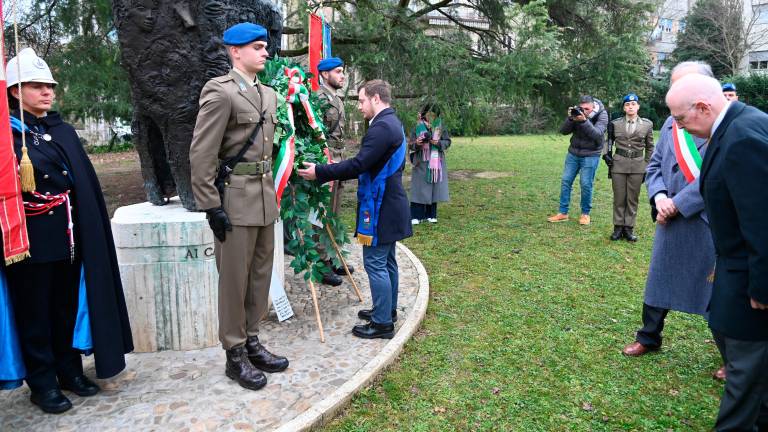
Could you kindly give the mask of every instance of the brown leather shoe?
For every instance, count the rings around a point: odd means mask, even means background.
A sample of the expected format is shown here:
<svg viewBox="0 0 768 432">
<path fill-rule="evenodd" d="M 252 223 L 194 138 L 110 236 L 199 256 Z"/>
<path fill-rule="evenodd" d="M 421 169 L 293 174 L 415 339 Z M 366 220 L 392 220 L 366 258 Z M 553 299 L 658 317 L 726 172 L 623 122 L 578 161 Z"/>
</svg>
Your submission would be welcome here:
<svg viewBox="0 0 768 432">
<path fill-rule="evenodd" d="M 723 366 L 713 373 L 713 378 L 719 381 L 725 381 L 727 376 L 726 370 L 726 366 Z"/>
<path fill-rule="evenodd" d="M 554 223 L 558 222 L 563 222 L 568 220 L 569 216 L 566 214 L 560 213 L 556 213 L 558 214 L 548 217 L 546 221 Z"/>
<path fill-rule="evenodd" d="M 658 350 L 659 349 L 643 345 L 638 342 L 634 342 L 629 344 L 622 349 L 622 354 L 627 356 L 636 357 L 641 356 L 650 352 Z"/>
<path fill-rule="evenodd" d="M 589 225 L 591 222 L 590 216 L 585 214 L 582 214 L 579 219 L 579 224 L 582 225 Z"/>
</svg>

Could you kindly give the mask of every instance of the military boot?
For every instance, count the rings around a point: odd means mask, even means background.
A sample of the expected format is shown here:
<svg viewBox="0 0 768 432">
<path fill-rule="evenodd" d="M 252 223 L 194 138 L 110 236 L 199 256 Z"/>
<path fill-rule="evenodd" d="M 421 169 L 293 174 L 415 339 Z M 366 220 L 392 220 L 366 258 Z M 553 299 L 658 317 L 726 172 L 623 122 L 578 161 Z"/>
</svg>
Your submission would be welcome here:
<svg viewBox="0 0 768 432">
<path fill-rule="evenodd" d="M 343 281 L 340 276 L 334 273 L 332 266 L 329 264 L 325 264 L 329 267 L 323 275 L 321 282 L 323 284 L 333 286 L 337 286 L 342 285 Z"/>
<path fill-rule="evenodd" d="M 622 238 L 623 234 L 623 229 L 624 227 L 619 225 L 615 225 L 614 228 L 612 235 L 610 236 L 610 240 L 612 241 L 616 241 Z"/>
<path fill-rule="evenodd" d="M 631 242 L 635 242 L 639 239 L 638 238 L 633 232 L 633 227 L 626 226 L 623 231 L 623 235 L 626 240 Z"/>
<path fill-rule="evenodd" d="M 252 336 L 247 338 L 246 346 L 248 357 L 252 365 L 263 371 L 274 373 L 275 372 L 283 372 L 289 365 L 289 361 L 284 357 L 275 355 L 269 352 L 259 341 L 258 336 Z"/>
<path fill-rule="evenodd" d="M 226 355 L 227 359 L 225 372 L 227 377 L 235 381 L 241 386 L 247 389 L 256 390 L 263 388 L 267 384 L 267 380 L 264 374 L 253 366 L 248 357 L 246 349 L 243 345 L 226 351 Z"/>
</svg>

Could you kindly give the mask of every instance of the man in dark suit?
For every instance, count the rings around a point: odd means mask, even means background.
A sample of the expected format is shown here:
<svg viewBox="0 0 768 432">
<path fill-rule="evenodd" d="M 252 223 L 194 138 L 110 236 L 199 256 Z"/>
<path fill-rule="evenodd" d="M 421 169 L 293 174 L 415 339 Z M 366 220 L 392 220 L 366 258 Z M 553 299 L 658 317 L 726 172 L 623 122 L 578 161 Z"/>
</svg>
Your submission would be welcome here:
<svg viewBox="0 0 768 432">
<path fill-rule="evenodd" d="M 768 230 L 764 227 L 768 208 L 768 191 L 764 181 L 768 176 L 768 115 L 737 101 L 728 101 L 722 93 L 720 85 L 715 79 L 699 75 L 688 75 L 676 82 L 667 94 L 667 105 L 678 124 L 695 136 L 710 138 L 710 143 L 701 167 L 700 186 L 710 224 L 717 258 L 713 292 L 710 304 L 710 327 L 723 344 L 727 358 L 727 382 L 715 428 L 719 431 L 747 431 L 768 430 Z"/>
<path fill-rule="evenodd" d="M 358 316 L 370 322 L 365 325 L 358 325 L 353 328 L 353 335 L 363 338 L 392 338 L 394 334 L 394 322 L 397 318 L 398 278 L 398 268 L 395 256 L 396 241 L 412 236 L 409 201 L 402 185 L 402 172 L 404 167 L 407 145 L 402 124 L 391 107 L 391 87 L 386 81 L 374 80 L 365 83 L 358 90 L 358 108 L 369 123 L 368 131 L 363 138 L 360 151 L 355 157 L 336 164 L 320 165 L 305 162 L 305 168 L 298 171 L 299 175 L 306 179 L 325 183 L 332 180 L 344 180 L 358 178 L 358 211 L 355 236 L 363 246 L 364 267 L 368 274 L 373 303 L 373 309 L 359 311 Z"/>
</svg>

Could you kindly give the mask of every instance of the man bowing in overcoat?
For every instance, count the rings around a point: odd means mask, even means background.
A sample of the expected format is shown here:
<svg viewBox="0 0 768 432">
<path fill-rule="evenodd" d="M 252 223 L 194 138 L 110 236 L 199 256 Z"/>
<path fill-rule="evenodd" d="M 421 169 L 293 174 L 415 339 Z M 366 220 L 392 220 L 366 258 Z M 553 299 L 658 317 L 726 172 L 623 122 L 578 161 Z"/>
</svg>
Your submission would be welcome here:
<svg viewBox="0 0 768 432">
<path fill-rule="evenodd" d="M 699 190 L 698 168 L 694 169 L 696 175 L 686 168 L 686 162 L 678 159 L 675 149 L 675 140 L 681 145 L 690 140 L 701 158 L 706 153 L 706 140 L 690 136 L 685 130 L 678 127 L 670 115 L 662 127 L 657 145 L 646 170 L 646 185 L 654 219 L 657 223 L 646 287 L 642 315 L 643 327 L 636 333 L 636 341 L 626 346 L 622 352 L 628 356 L 639 356 L 660 348 L 665 319 L 669 311 L 673 310 L 706 316 L 712 288 L 710 277 L 714 267 L 714 249 L 704 208 L 704 203 Z M 674 67 L 671 77 L 672 83 L 688 74 L 713 75 L 708 64 L 697 62 L 684 62 Z M 723 378 L 723 370 L 716 372 L 716 378 Z"/>
<path fill-rule="evenodd" d="M 721 91 L 720 84 L 714 78 L 691 74 L 676 82 L 667 93 L 666 102 L 677 122 L 694 136 L 709 138 L 708 151 L 701 164 L 700 189 L 708 216 L 717 258 L 709 317 L 709 326 L 726 351 L 727 380 L 715 426 L 716 431 L 768 431 L 768 230 L 764 229 L 768 209 L 768 191 L 765 180 L 768 176 L 768 114 L 737 101 L 728 101 Z"/>
</svg>

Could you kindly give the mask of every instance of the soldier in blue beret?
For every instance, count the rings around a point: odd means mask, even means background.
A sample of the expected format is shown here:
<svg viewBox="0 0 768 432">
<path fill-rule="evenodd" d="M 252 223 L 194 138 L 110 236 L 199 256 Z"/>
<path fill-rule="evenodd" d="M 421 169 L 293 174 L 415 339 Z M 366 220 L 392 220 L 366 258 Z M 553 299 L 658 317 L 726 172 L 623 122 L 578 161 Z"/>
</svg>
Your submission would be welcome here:
<svg viewBox="0 0 768 432">
<path fill-rule="evenodd" d="M 726 83 L 722 85 L 722 91 L 727 100 L 732 101 L 738 101 L 739 99 L 737 92 L 737 90 L 735 84 L 731 83 Z"/>
<path fill-rule="evenodd" d="M 318 71 L 320 72 L 331 71 L 337 68 L 344 66 L 344 62 L 340 58 L 336 57 L 332 57 L 321 60 L 318 64 Z"/>
<path fill-rule="evenodd" d="M 255 41 L 259 41 L 268 42 L 268 33 L 266 29 L 259 25 L 247 22 L 234 25 L 225 31 L 223 35 L 223 41 L 225 45 L 232 46 L 243 46 L 251 43 Z"/>
<path fill-rule="evenodd" d="M 226 375 L 244 388 L 255 390 L 265 387 L 267 380 L 262 372 L 283 372 L 290 362 L 284 357 L 273 355 L 258 340 L 259 321 L 268 313 L 268 298 L 273 262 L 274 238 L 274 224 L 278 216 L 276 194 L 271 170 L 274 153 L 273 141 L 277 122 L 276 114 L 277 96 L 275 91 L 259 82 L 257 74 L 264 69 L 267 58 L 267 31 L 261 26 L 250 23 L 240 23 L 226 30 L 223 37 L 233 68 L 228 74 L 211 79 L 203 88 L 199 100 L 200 105 L 190 150 L 192 188 L 198 208 L 206 211 L 209 224 L 215 236 L 214 250 L 219 276 L 218 296 L 219 339 L 226 352 Z"/>
<path fill-rule="evenodd" d="M 608 143 L 604 159 L 609 166 L 612 183 L 613 195 L 613 217 L 614 229 L 610 239 L 615 241 L 623 238 L 631 242 L 637 241 L 637 237 L 634 233 L 634 228 L 638 207 L 640 190 L 644 177 L 645 169 L 654 149 L 653 132 L 653 125 L 651 121 L 638 116 L 639 104 L 639 97 L 634 93 L 629 93 L 623 97 L 623 109 L 626 116 L 613 120 L 608 127 Z M 615 143 L 615 154 L 612 154 L 612 148 Z"/>
<path fill-rule="evenodd" d="M 345 84 L 344 62 L 339 57 L 331 57 L 319 61 L 318 70 L 321 81 L 321 86 L 318 92 L 318 97 L 329 105 L 323 115 L 323 122 L 326 128 L 326 134 L 332 158 L 336 162 L 340 162 L 345 159 L 345 145 L 343 139 L 346 121 L 344 104 L 338 94 Z M 344 269 L 334 266 L 324 248 L 318 243 L 321 257 L 332 270 L 323 275 L 322 283 L 334 286 L 341 285 L 342 279 L 338 276 L 346 274 Z M 333 181 L 332 211 L 339 215 L 343 188 L 343 181 Z M 348 266 L 350 272 L 354 272 L 354 267 Z"/>
</svg>

